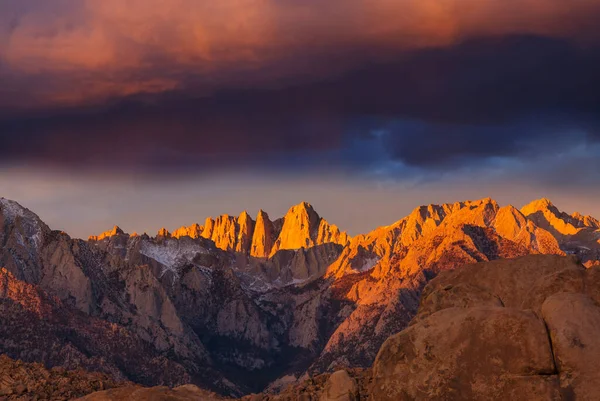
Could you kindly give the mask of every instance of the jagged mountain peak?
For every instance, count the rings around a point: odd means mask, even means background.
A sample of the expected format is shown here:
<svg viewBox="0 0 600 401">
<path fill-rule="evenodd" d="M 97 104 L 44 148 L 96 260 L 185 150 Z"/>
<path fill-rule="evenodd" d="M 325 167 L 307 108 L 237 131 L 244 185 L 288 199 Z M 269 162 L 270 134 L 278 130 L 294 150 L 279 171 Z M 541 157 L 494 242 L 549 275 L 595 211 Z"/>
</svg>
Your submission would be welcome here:
<svg viewBox="0 0 600 401">
<path fill-rule="evenodd" d="M 318 224 L 318 221 L 321 219 L 319 215 L 314 209 L 310 203 L 304 201 L 300 203 L 291 207 L 288 211 L 284 217 L 284 219 L 297 218 L 301 218 L 308 217 L 309 222 L 314 223 L 313 222 Z"/>
<path fill-rule="evenodd" d="M 120 235 L 126 235 L 126 234 L 119 226 L 115 225 L 112 229 L 104 232 L 98 235 L 93 235 L 88 238 L 89 241 L 101 241 L 105 239 Z"/>
<path fill-rule="evenodd" d="M 179 238 L 187 236 L 191 238 L 196 239 L 200 237 L 204 229 L 204 227 L 196 223 L 195 223 L 188 227 L 183 226 L 176 230 L 172 232 L 172 237 Z"/>
<path fill-rule="evenodd" d="M 291 207 L 294 208 L 300 208 L 308 210 L 314 210 L 313 206 L 308 202 L 307 201 L 303 201 L 298 204 Z"/>
<path fill-rule="evenodd" d="M 336 243 L 344 246 L 350 238 L 336 226 L 330 224 L 318 214 L 310 203 L 302 202 L 291 207 L 282 218 L 272 221 L 267 213 L 261 208 L 258 212 L 255 221 L 245 209 L 238 217 L 227 214 L 223 214 L 214 218 L 210 217 L 206 218 L 204 226 L 197 224 L 181 227 L 172 233 L 173 238 L 189 237 L 195 239 L 202 237 L 213 241 L 218 248 L 228 251 L 232 251 L 260 258 L 267 258 L 282 250 L 306 248 L 327 243 Z"/>
<path fill-rule="evenodd" d="M 258 214 L 257 212 L 256 222 L 258 222 L 262 220 L 270 220 L 270 218 L 267 212 L 266 213 L 263 209 L 259 209 Z"/>
<path fill-rule="evenodd" d="M 37 214 L 24 207 L 17 202 L 3 197 L 0 197 L 0 212 L 4 217 L 5 221 L 14 222 L 18 218 L 34 221 L 45 225 L 42 221 Z"/>
<path fill-rule="evenodd" d="M 549 199 L 545 198 L 541 198 L 533 201 L 526 205 L 521 208 L 521 212 L 526 216 L 537 212 L 541 212 L 549 210 L 554 211 L 559 211 L 555 206 Z"/>
<path fill-rule="evenodd" d="M 170 232 L 165 228 L 164 227 L 158 230 L 157 237 L 168 238 L 171 236 Z"/>
<path fill-rule="evenodd" d="M 532 202 L 522 208 L 520 211 L 537 225 L 549 231 L 556 237 L 562 237 L 566 235 L 575 235 L 588 224 L 594 226 L 594 222 L 591 220 L 579 219 L 559 210 L 554 204 L 547 199 L 541 199 Z"/>
<path fill-rule="evenodd" d="M 2 231 L 10 237 L 14 237 L 16 244 L 25 248 L 29 245 L 33 245 L 35 249 L 39 249 L 44 241 L 44 237 L 52 230 L 40 219 L 38 215 L 21 205 L 16 201 L 4 198 L 0 198 L 0 229 L 5 228 Z M 0 241 L 8 241 L 7 237 L 3 239 L 0 232 Z"/>
<path fill-rule="evenodd" d="M 275 254 L 278 250 L 308 248 L 317 245 L 328 243 L 336 243 L 344 246 L 348 242 L 350 238 L 345 232 L 341 232 L 337 226 L 329 224 L 325 219 L 321 218 L 309 202 L 302 202 L 299 204 L 291 207 L 283 218 L 283 223 L 278 236 L 271 251 L 271 256 Z"/>
</svg>

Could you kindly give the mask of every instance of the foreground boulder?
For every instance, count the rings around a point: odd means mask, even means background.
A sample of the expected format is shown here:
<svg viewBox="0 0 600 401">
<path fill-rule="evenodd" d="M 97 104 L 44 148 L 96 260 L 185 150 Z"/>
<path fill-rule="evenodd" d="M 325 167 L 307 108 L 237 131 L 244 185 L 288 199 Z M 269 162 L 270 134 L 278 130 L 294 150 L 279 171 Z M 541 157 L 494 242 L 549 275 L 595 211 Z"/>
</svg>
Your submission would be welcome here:
<svg viewBox="0 0 600 401">
<path fill-rule="evenodd" d="M 463 400 L 502 399 L 518 400 L 559 399 L 559 385 L 549 341 L 543 321 L 532 312 L 500 307 L 446 308 L 385 341 L 374 366 L 373 373 L 375 383 L 372 392 L 373 398 L 379 401 L 412 400 L 416 399 L 435 400 L 459 399 Z"/>
<path fill-rule="evenodd" d="M 359 391 L 357 383 L 345 370 L 341 370 L 332 374 L 326 382 L 325 387 L 321 396 L 320 401 L 358 401 L 359 397 L 358 393 Z"/>
<path fill-rule="evenodd" d="M 598 365 L 600 358 L 600 309 L 597 298 L 600 274 L 592 269 L 587 270 L 572 258 L 537 255 L 471 265 L 453 271 L 443 272 L 425 288 L 419 312 L 409 328 L 389 338 L 382 347 L 373 366 L 373 381 L 370 398 L 378 401 L 395 400 L 600 400 L 600 375 Z"/>
<path fill-rule="evenodd" d="M 565 399 L 586 400 L 600 400 L 600 307 L 589 297 L 583 294 L 569 293 L 561 293 L 550 297 L 544 302 L 542 313 L 549 330 L 554 352 L 554 356 L 558 371 L 562 390 Z"/>
</svg>

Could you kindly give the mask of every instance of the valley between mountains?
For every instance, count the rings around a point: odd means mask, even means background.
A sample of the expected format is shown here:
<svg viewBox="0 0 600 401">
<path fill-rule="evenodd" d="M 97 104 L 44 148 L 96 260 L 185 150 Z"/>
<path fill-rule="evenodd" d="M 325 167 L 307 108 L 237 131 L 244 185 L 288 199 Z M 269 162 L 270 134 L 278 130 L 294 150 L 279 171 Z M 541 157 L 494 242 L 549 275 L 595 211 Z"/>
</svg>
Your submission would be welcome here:
<svg viewBox="0 0 600 401">
<path fill-rule="evenodd" d="M 291 207 L 286 215 L 275 220 L 261 210 L 255 219 L 245 212 L 238 216 L 224 215 L 174 230 L 161 229 L 156 235 L 126 233 L 118 227 L 83 241 L 49 228 L 36 214 L 12 200 L 0 198 L 0 352 L 9 363 L 34 364 L 46 376 L 55 377 L 45 369 L 57 368 L 81 373 L 64 375 L 68 381 L 97 383 L 65 397 L 80 396 L 127 382 L 148 386 L 176 386 L 192 384 L 224 396 L 236 397 L 266 391 L 276 392 L 287 385 L 343 369 L 370 368 L 387 339 L 407 328 L 416 315 L 424 318 L 435 310 L 418 310 L 425 286 L 442 273 L 476 263 L 538 254 L 567 256 L 593 271 L 600 262 L 600 222 L 593 217 L 562 212 L 547 199 L 537 200 L 520 209 L 488 199 L 418 207 L 408 216 L 366 234 L 353 237 L 326 221 L 307 202 Z"/>
</svg>

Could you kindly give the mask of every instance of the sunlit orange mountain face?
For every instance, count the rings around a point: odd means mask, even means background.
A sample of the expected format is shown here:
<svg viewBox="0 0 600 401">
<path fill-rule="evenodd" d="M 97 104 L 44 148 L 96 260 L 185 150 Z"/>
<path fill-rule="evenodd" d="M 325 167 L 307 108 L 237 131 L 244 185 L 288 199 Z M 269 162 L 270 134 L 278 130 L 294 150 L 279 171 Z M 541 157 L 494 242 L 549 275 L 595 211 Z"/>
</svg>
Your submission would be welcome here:
<svg viewBox="0 0 600 401">
<path fill-rule="evenodd" d="M 249 401 L 600 400 L 600 73 L 600 0 L 302 0 L 0 0 L 0 400 L 244 400 Z"/>
</svg>

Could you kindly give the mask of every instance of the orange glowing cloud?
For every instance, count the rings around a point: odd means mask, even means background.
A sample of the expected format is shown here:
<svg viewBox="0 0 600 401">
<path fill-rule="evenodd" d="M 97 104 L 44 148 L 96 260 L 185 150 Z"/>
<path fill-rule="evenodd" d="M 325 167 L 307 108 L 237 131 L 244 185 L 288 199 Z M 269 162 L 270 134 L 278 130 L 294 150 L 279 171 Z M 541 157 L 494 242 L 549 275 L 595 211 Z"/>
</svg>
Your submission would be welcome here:
<svg viewBox="0 0 600 401">
<path fill-rule="evenodd" d="M 600 7 L 597 0 L 442 0 L 335 0 L 330 1 L 254 0 L 199 1 L 195 0 L 97 0 L 74 1 L 44 0 L 45 7 L 38 9 L 35 0 L 27 0 L 34 5 L 17 14 L 9 5 L 0 5 L 0 24 L 10 25 L 0 36 L 0 65 L 16 76 L 57 75 L 57 83 L 45 88 L 23 88 L 36 93 L 33 97 L 51 103 L 78 103 L 134 94 L 167 91 L 192 85 L 232 83 L 244 76 L 260 76 L 262 80 L 289 76 L 318 74 L 343 67 L 338 65 L 323 66 L 322 56 L 359 48 L 380 49 L 384 53 L 431 46 L 446 46 L 476 36 L 523 34 L 562 37 L 583 41 L 596 39 L 594 25 Z M 54 2 L 63 6 L 54 10 L 50 5 Z"/>
</svg>

